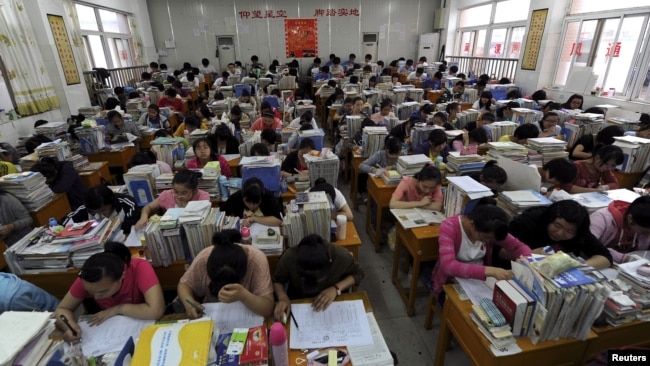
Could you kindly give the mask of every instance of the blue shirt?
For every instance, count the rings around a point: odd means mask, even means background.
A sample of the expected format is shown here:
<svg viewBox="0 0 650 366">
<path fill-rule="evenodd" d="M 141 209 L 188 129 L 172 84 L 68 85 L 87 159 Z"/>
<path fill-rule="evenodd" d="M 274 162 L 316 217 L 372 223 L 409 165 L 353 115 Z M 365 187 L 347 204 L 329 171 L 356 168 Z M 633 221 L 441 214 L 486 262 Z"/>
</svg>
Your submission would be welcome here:
<svg viewBox="0 0 650 366">
<path fill-rule="evenodd" d="M 314 81 L 326 80 L 331 79 L 331 75 L 332 74 L 328 73 L 324 75 L 323 74 L 319 72 L 318 74 L 314 76 Z"/>
</svg>

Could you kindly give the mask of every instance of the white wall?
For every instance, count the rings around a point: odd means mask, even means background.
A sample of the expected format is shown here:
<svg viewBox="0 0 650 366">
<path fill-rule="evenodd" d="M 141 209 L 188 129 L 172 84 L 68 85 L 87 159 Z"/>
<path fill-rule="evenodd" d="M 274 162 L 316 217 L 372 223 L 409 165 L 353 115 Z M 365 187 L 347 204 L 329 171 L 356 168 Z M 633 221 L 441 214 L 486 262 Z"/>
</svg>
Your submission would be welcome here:
<svg viewBox="0 0 650 366">
<path fill-rule="evenodd" d="M 432 32 L 434 11 L 440 6 L 440 0 L 356 0 L 352 1 L 336 0 L 323 1 L 291 0 L 188 0 L 184 1 L 168 0 L 148 0 L 149 11 L 156 48 L 163 48 L 165 40 L 174 40 L 176 48 L 167 50 L 168 56 L 159 58 L 160 63 L 166 63 L 171 68 L 176 68 L 187 62 L 197 66 L 205 56 L 218 70 L 220 65 L 215 55 L 216 47 L 216 35 L 235 35 L 236 58 L 246 64 L 254 53 L 258 55 L 263 64 L 268 65 L 274 58 L 282 63 L 289 60 L 285 56 L 284 19 L 239 19 L 239 11 L 267 10 L 286 10 L 288 18 L 313 18 L 316 9 L 359 8 L 360 16 L 318 17 L 318 56 L 325 60 L 331 52 L 346 60 L 349 53 L 354 53 L 361 58 L 361 33 L 385 31 L 379 40 L 378 57 L 386 62 L 401 56 L 415 58 L 419 34 Z M 208 30 L 195 37 L 193 29 L 207 23 Z M 309 59 L 298 59 L 305 67 L 313 61 Z"/>
</svg>

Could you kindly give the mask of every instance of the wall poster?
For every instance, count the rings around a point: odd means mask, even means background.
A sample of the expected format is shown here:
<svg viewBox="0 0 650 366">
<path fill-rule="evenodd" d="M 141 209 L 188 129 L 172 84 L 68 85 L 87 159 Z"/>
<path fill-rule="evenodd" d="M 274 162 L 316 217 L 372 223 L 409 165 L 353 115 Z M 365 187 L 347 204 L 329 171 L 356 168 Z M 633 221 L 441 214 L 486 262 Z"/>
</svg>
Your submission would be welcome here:
<svg viewBox="0 0 650 366">
<path fill-rule="evenodd" d="M 80 76 L 77 68 L 76 63 L 63 18 L 62 16 L 48 14 L 47 15 L 62 67 L 65 77 L 67 85 L 80 84 Z"/>
<path fill-rule="evenodd" d="M 548 12 L 548 8 L 544 9 L 538 9 L 533 11 L 531 17 L 527 35 L 523 58 L 522 60 L 521 69 L 526 70 L 536 70 L 537 61 L 539 54 L 547 16 Z"/>
<path fill-rule="evenodd" d="M 309 58 L 318 57 L 318 36 L 317 19 L 295 18 L 297 19 L 285 19 L 285 34 L 286 56 L 288 58 Z"/>
</svg>

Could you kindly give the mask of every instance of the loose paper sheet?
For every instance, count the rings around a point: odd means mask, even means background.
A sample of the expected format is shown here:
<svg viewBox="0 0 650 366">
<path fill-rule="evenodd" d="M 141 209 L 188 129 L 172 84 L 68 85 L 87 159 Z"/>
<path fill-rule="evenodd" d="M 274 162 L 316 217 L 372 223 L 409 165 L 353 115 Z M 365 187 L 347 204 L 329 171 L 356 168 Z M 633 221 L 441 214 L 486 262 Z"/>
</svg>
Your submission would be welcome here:
<svg viewBox="0 0 650 366">
<path fill-rule="evenodd" d="M 264 318 L 254 313 L 246 307 L 243 303 L 238 301 L 233 303 L 207 303 L 203 304 L 205 310 L 205 315 L 215 321 L 215 328 L 223 331 L 230 332 L 235 328 L 251 328 L 263 325 L 264 321 Z"/>
<path fill-rule="evenodd" d="M 385 341 L 378 324 L 372 312 L 366 314 L 371 331 L 373 341 L 373 345 L 359 346 L 348 346 L 347 348 L 353 365 L 358 366 L 370 365 L 377 366 L 390 366 L 394 365 L 394 361 Z"/>
<path fill-rule="evenodd" d="M 300 329 L 296 329 L 295 324 L 291 322 L 290 339 L 290 348 L 294 349 L 334 347 L 371 345 L 373 340 L 362 300 L 332 302 L 326 311 L 315 312 L 310 304 L 293 304 L 291 309 Z"/>
<path fill-rule="evenodd" d="M 88 321 L 91 317 L 86 317 L 78 323 L 82 331 L 81 346 L 83 352 L 86 357 L 97 356 L 112 352 L 120 352 L 130 336 L 136 340 L 142 330 L 148 325 L 153 324 L 154 320 L 144 320 L 136 319 L 121 315 L 117 315 L 110 318 L 99 325 L 90 327 Z"/>
<path fill-rule="evenodd" d="M 473 304 L 480 305 L 481 298 L 487 298 L 492 299 L 492 289 L 487 285 L 485 281 L 474 279 L 455 278 L 456 280 L 462 287 L 468 297 Z"/>
</svg>

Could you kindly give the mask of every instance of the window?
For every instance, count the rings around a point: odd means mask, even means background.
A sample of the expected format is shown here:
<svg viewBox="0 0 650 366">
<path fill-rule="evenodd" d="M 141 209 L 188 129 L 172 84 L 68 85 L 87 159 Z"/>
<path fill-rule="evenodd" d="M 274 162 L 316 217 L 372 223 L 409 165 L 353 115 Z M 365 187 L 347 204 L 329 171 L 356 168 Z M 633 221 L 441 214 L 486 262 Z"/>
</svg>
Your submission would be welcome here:
<svg viewBox="0 0 650 366">
<path fill-rule="evenodd" d="M 642 7 L 650 7 L 650 0 L 628 0 L 616 2 L 609 0 L 572 0 L 569 12 L 570 15 L 595 12 L 608 11 L 620 9 L 628 9 Z"/>
<path fill-rule="evenodd" d="M 456 42 L 456 54 L 460 56 L 466 56 L 500 58 L 519 58 L 525 31 L 525 27 L 529 12 L 530 0 L 506 0 L 460 10 L 459 29 Z"/>
<path fill-rule="evenodd" d="M 134 50 L 128 20 L 127 14 L 113 11 L 108 9 L 93 7 L 83 4 L 76 3 L 75 6 L 79 20 L 80 28 L 83 38 L 89 65 L 99 68 L 118 68 L 134 66 L 133 59 Z"/>
</svg>

